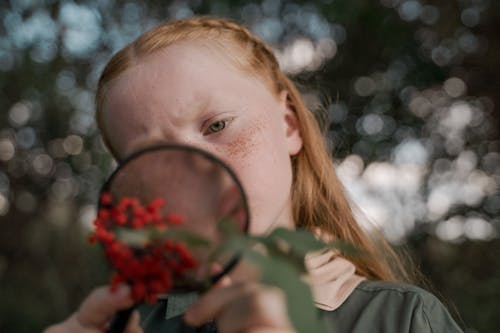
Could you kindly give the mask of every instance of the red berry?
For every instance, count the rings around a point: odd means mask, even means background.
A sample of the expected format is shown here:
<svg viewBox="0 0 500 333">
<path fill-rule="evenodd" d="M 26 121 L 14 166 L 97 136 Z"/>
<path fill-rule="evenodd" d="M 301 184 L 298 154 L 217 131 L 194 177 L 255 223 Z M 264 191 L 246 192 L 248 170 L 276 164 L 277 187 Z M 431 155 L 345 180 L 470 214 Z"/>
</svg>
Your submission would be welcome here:
<svg viewBox="0 0 500 333">
<path fill-rule="evenodd" d="M 91 244 L 95 244 L 97 241 L 98 240 L 95 234 L 96 233 L 93 233 L 89 235 L 88 238 L 88 242 Z"/>
<path fill-rule="evenodd" d="M 105 220 L 109 219 L 110 215 L 110 214 L 109 210 L 105 208 L 101 208 L 100 210 L 99 208 L 98 217 L 100 219 Z"/>
<path fill-rule="evenodd" d="M 183 223 L 184 221 L 184 217 L 180 215 L 171 213 L 172 214 L 168 214 L 166 218 L 167 222 L 168 223 L 172 225 L 179 225 Z"/>
<path fill-rule="evenodd" d="M 103 193 L 102 193 L 100 197 L 100 201 L 101 205 L 107 206 L 112 204 L 112 197 L 109 193 L 105 192 Z"/>
<path fill-rule="evenodd" d="M 136 282 L 132 287 L 132 296 L 135 300 L 139 302 L 140 301 L 146 296 L 146 288 L 144 283 L 142 282 Z"/>
<path fill-rule="evenodd" d="M 163 197 L 157 197 L 151 201 L 147 207 L 148 210 L 152 212 L 158 211 L 159 210 L 165 205 L 165 201 Z"/>
</svg>

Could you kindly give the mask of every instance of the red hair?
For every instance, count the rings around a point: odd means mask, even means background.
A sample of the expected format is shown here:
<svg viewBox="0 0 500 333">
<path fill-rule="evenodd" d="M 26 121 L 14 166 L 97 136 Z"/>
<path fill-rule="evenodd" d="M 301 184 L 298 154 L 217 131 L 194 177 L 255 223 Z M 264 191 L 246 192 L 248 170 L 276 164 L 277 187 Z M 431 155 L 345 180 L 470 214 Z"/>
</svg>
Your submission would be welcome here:
<svg viewBox="0 0 500 333">
<path fill-rule="evenodd" d="M 345 196 L 343 187 L 337 176 L 321 130 L 313 114 L 305 105 L 302 97 L 295 85 L 281 70 L 272 50 L 262 41 L 245 28 L 228 20 L 200 17 L 163 24 L 149 31 L 114 55 L 105 68 L 100 78 L 96 98 L 97 122 L 105 141 L 112 153 L 116 156 L 114 148 L 108 140 L 102 120 L 103 107 L 107 89 L 114 79 L 131 67 L 140 62 L 143 57 L 181 41 L 201 41 L 222 49 L 238 68 L 261 79 L 277 97 L 283 90 L 288 92 L 288 107 L 296 113 L 303 142 L 303 147 L 299 153 L 292 158 L 293 174 L 292 197 L 293 216 L 297 227 L 303 227 L 347 242 L 363 251 L 365 255 L 351 256 L 345 255 L 355 264 L 358 274 L 371 279 L 409 281 L 408 275 L 401 260 L 388 243 L 381 237 L 376 238 L 364 232 L 355 219 L 349 203 Z"/>
</svg>

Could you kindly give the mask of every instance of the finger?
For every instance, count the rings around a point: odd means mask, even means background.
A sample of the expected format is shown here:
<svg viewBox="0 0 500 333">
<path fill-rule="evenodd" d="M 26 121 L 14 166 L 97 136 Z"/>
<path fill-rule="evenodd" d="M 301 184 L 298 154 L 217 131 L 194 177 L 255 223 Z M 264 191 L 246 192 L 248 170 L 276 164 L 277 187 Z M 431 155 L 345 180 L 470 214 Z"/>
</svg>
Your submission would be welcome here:
<svg viewBox="0 0 500 333">
<path fill-rule="evenodd" d="M 125 309 L 133 305 L 133 300 L 130 294 L 130 288 L 125 285 L 121 285 L 117 290 L 113 291 L 107 286 L 100 287 L 94 290 L 84 301 L 76 314 L 76 318 L 80 325 L 87 328 L 103 328 L 115 314 L 119 310 Z"/>
<path fill-rule="evenodd" d="M 42 333 L 61 333 L 65 332 L 63 330 L 62 324 L 63 323 L 59 324 L 52 325 L 46 328 L 45 329 Z"/>
<path fill-rule="evenodd" d="M 184 316 L 184 319 L 189 325 L 198 326 L 211 320 L 216 317 L 218 314 L 226 304 L 237 298 L 253 292 L 258 288 L 256 284 L 252 283 L 247 283 L 245 284 L 232 284 L 231 286 L 224 288 L 212 288 L 206 293 L 194 304 L 187 310 Z"/>
<path fill-rule="evenodd" d="M 216 288 L 221 288 L 228 287 L 232 284 L 232 280 L 231 277 L 227 276 L 224 276 L 220 278 L 213 287 Z"/>
<path fill-rule="evenodd" d="M 70 332 L 75 333 L 102 333 L 102 330 L 96 328 L 92 328 L 84 327 L 80 324 L 76 318 L 76 313 L 75 313 L 63 322 L 49 327 L 42 333 L 66 333 Z"/>
<path fill-rule="evenodd" d="M 231 284 L 232 280 L 227 274 L 220 277 L 213 286 L 214 287 L 227 287 Z M 211 264 L 210 271 L 212 276 L 219 274 L 223 271 L 223 266 L 220 264 L 216 262 Z"/>
<path fill-rule="evenodd" d="M 133 312 L 125 330 L 124 333 L 143 333 L 143 331 L 141 327 L 140 326 L 140 315 L 138 311 L 137 310 L 133 311 Z"/>
<path fill-rule="evenodd" d="M 296 331 L 292 329 L 282 329 L 264 328 L 255 328 L 245 332 L 248 333 L 296 333 Z"/>
<path fill-rule="evenodd" d="M 223 311 L 219 315 L 216 319 L 218 327 L 221 333 L 228 332 L 247 332 L 258 328 L 265 329 L 289 330 L 291 326 L 288 316 L 284 294 L 280 289 L 269 287 L 260 287 L 257 291 L 243 297 L 240 297 L 227 304 Z"/>
</svg>

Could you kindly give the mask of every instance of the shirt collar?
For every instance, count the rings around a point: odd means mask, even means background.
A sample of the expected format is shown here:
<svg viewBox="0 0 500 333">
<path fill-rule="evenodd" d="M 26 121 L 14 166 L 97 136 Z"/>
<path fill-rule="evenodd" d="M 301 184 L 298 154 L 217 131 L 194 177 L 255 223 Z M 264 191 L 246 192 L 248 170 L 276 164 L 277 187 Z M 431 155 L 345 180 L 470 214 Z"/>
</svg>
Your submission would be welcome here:
<svg viewBox="0 0 500 333">
<path fill-rule="evenodd" d="M 356 269 L 353 263 L 342 257 L 337 254 L 337 252 L 330 250 L 317 253 L 308 254 L 305 259 L 305 263 L 308 273 L 305 278 L 306 282 L 310 285 L 313 296 L 313 300 L 318 308 L 328 311 L 332 311 L 338 308 L 349 296 L 354 290 L 365 278 L 356 274 Z"/>
</svg>

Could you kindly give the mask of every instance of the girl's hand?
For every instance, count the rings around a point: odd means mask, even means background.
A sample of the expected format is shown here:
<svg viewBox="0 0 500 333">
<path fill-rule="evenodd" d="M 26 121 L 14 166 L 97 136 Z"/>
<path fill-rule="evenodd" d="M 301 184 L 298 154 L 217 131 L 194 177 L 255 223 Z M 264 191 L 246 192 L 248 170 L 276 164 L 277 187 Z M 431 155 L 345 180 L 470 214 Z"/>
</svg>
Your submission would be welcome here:
<svg viewBox="0 0 500 333">
<path fill-rule="evenodd" d="M 286 333 L 295 332 L 289 319 L 288 316 L 284 293 L 278 288 L 265 286 L 253 282 L 251 283 L 243 283 L 233 284 L 228 287 L 216 287 L 211 289 L 189 308 L 185 314 L 185 320 L 189 325 L 198 326 L 203 324 L 211 320 L 215 320 L 220 333 Z"/>
<path fill-rule="evenodd" d="M 103 286 L 95 289 L 83 302 L 78 310 L 63 322 L 49 327 L 43 333 L 95 333 L 106 332 L 107 327 L 117 311 L 125 309 L 133 305 L 133 301 L 130 295 L 130 290 L 126 285 L 122 285 L 116 291 L 112 292 L 108 286 Z M 135 311 L 129 321 L 124 333 L 141 333 L 143 332 L 139 325 L 139 314 Z"/>
</svg>

